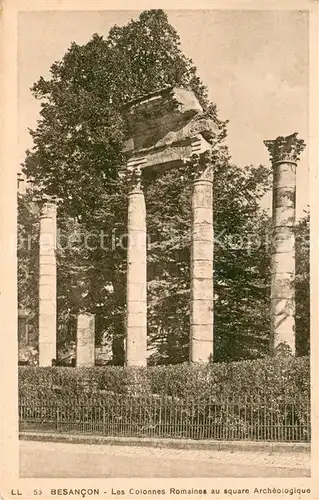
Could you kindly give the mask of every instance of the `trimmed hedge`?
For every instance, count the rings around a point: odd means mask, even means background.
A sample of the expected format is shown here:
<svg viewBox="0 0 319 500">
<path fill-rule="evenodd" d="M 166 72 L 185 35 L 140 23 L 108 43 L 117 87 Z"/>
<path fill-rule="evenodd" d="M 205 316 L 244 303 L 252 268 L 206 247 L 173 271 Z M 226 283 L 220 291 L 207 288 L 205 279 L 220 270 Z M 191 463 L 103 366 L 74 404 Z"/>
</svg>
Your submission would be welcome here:
<svg viewBox="0 0 319 500">
<path fill-rule="evenodd" d="M 226 363 L 213 363 L 205 365 L 195 364 L 184 364 L 143 368 L 102 367 L 82 368 L 50 367 L 46 368 L 34 367 L 19 367 L 19 399 L 34 399 L 55 402 L 71 399 L 82 399 L 108 393 L 116 395 L 132 394 L 146 396 L 153 394 L 178 397 L 184 399 L 200 399 L 211 398 L 219 400 L 236 396 L 245 397 L 263 397 L 272 400 L 282 396 L 293 398 L 300 395 L 310 397 L 310 362 L 309 357 L 296 358 L 283 357 Z"/>
</svg>

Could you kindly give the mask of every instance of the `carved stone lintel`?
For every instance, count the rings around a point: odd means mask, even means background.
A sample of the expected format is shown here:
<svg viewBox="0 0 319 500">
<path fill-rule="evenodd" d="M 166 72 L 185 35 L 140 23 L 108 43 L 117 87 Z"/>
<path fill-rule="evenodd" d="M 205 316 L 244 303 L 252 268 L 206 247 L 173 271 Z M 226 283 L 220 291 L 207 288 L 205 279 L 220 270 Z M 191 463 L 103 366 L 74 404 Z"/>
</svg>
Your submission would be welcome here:
<svg viewBox="0 0 319 500">
<path fill-rule="evenodd" d="M 166 136 L 168 132 L 175 130 L 188 122 L 194 117 L 203 113 L 202 108 L 195 95 L 190 91 L 183 88 L 170 88 L 163 89 L 151 94 L 144 95 L 133 101 L 127 103 L 123 108 L 124 115 L 127 123 L 131 139 L 132 138 L 135 150 L 140 150 L 154 145 L 159 140 Z"/>
<path fill-rule="evenodd" d="M 294 133 L 289 136 L 283 137 L 279 136 L 274 140 L 265 140 L 264 143 L 270 153 L 270 157 L 272 164 L 279 162 L 287 161 L 296 163 L 299 159 L 301 153 L 305 148 L 305 142 L 301 139 L 297 139 L 298 133 Z"/>
<path fill-rule="evenodd" d="M 211 142 L 219 135 L 219 124 L 210 116 L 205 113 L 193 92 L 182 88 L 169 87 L 147 95 L 141 96 L 132 102 L 126 104 L 123 108 L 124 117 L 127 125 L 128 135 L 123 152 L 139 161 L 143 155 L 145 159 L 142 169 L 166 170 L 170 168 L 178 168 L 187 157 L 194 151 L 193 144 L 197 142 L 197 152 L 201 153 L 210 148 Z"/>
</svg>

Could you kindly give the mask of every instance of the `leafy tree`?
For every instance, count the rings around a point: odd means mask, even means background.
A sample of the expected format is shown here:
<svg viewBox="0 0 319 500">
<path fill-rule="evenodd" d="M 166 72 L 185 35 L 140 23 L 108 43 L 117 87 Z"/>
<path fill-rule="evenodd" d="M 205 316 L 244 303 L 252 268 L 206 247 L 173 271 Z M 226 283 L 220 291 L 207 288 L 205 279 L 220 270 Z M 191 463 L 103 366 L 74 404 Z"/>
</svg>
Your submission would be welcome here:
<svg viewBox="0 0 319 500">
<path fill-rule="evenodd" d="M 35 97 L 41 100 L 41 117 L 36 130 L 30 131 L 35 147 L 26 156 L 25 171 L 28 176 L 32 176 L 37 184 L 42 184 L 48 193 L 56 194 L 63 199 L 63 208 L 71 215 L 81 215 L 83 223 L 90 220 L 90 216 L 100 209 L 103 198 L 118 191 L 118 169 L 123 163 L 122 149 L 125 130 L 120 107 L 128 100 L 170 85 L 187 87 L 193 90 L 202 104 L 217 120 L 216 107 L 208 102 L 206 89 L 196 75 L 196 69 L 191 60 L 183 55 L 177 33 L 169 24 L 165 13 L 160 10 L 142 12 L 138 21 L 132 21 L 126 26 L 112 28 L 107 39 L 95 34 L 87 44 L 82 46 L 73 43 L 61 61 L 54 63 L 51 67 L 51 79 L 46 81 L 42 76 L 32 89 Z M 225 125 L 218 120 L 222 132 Z"/>
<path fill-rule="evenodd" d="M 267 218 L 258 210 L 258 201 L 269 187 L 269 171 L 263 167 L 240 169 L 231 163 L 225 143 L 226 123 L 218 118 L 216 106 L 208 100 L 206 88 L 198 77 L 193 62 L 182 53 L 179 37 L 162 10 L 150 10 L 142 13 L 137 21 L 133 20 L 124 27 L 113 26 L 107 39 L 95 34 L 87 44 L 82 46 L 73 43 L 62 59 L 51 66 L 51 77 L 46 81 L 42 76 L 32 89 L 36 98 L 41 100 L 41 117 L 35 130 L 31 131 L 35 147 L 27 153 L 23 169 L 48 194 L 55 194 L 62 200 L 58 214 L 59 224 L 66 234 L 81 234 L 77 247 L 59 249 L 58 287 L 60 323 L 64 324 L 64 334 L 59 336 L 67 341 L 71 334 L 67 324 L 82 308 L 98 314 L 98 342 L 105 335 L 112 338 L 114 364 L 122 364 L 124 335 L 126 250 L 121 238 L 126 232 L 127 203 L 126 188 L 120 173 L 124 161 L 122 149 L 126 131 L 120 108 L 126 101 L 167 86 L 179 86 L 193 90 L 207 115 L 214 118 L 220 129 L 215 141 L 216 158 L 214 192 L 215 234 L 227 235 L 260 234 Z M 148 230 L 152 238 L 149 251 L 149 330 L 151 345 L 156 347 L 155 362 L 177 362 L 187 358 L 188 342 L 190 182 L 186 172 L 171 171 L 145 180 Z M 268 256 L 264 246 L 236 250 L 229 244 L 215 246 L 215 314 L 217 359 L 224 359 L 260 356 L 267 351 L 268 324 L 264 312 L 268 302 L 267 276 Z M 88 245 L 86 238 L 100 242 L 103 234 L 103 244 Z M 78 293 L 80 282 L 84 288 Z"/>
<path fill-rule="evenodd" d="M 298 223 L 296 227 L 296 353 L 300 356 L 308 355 L 310 351 L 310 214 L 306 212 L 303 218 Z"/>
</svg>

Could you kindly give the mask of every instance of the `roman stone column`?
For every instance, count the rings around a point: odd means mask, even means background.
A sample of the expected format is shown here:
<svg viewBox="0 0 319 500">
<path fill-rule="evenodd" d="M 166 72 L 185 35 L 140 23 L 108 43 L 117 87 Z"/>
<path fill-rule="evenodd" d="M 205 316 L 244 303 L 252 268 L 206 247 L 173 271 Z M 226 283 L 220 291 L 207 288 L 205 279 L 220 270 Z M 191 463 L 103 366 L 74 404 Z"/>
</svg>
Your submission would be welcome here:
<svg viewBox="0 0 319 500">
<path fill-rule="evenodd" d="M 52 366 L 52 360 L 56 358 L 56 330 L 57 326 L 56 315 L 57 311 L 56 304 L 56 281 L 57 277 L 56 264 L 56 240 L 57 224 L 56 217 L 57 207 L 55 199 L 51 198 L 46 200 L 41 208 L 40 217 L 40 238 L 39 261 L 39 366 Z"/>
<path fill-rule="evenodd" d="M 88 313 L 83 313 L 78 315 L 77 326 L 76 358 L 76 367 L 85 366 L 95 366 L 95 315 Z"/>
<path fill-rule="evenodd" d="M 200 155 L 194 154 L 190 160 L 193 168 L 192 209 L 191 271 L 190 337 L 190 362 L 207 362 L 213 357 L 213 173 L 210 154 L 205 153 Z"/>
<path fill-rule="evenodd" d="M 273 170 L 273 196 L 272 229 L 271 274 L 271 329 L 270 350 L 272 355 L 288 354 L 295 355 L 295 229 L 296 170 L 299 156 L 305 145 L 303 140 L 297 139 L 297 132 L 287 137 L 279 137 L 275 140 L 263 141 L 270 154 Z"/>
<path fill-rule="evenodd" d="M 147 362 L 147 301 L 146 292 L 147 280 L 146 241 L 146 212 L 144 194 L 141 185 L 141 171 L 139 166 L 128 167 L 128 181 L 129 185 L 128 202 L 128 237 L 127 260 L 127 325 L 126 346 L 125 361 L 127 366 L 146 366 Z"/>
</svg>

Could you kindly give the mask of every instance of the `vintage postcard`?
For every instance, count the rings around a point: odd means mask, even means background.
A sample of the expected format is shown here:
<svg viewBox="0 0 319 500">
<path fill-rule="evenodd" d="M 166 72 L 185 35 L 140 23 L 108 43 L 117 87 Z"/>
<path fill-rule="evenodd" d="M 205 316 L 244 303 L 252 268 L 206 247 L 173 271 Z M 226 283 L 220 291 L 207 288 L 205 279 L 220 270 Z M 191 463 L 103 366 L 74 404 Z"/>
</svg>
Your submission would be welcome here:
<svg viewBox="0 0 319 500">
<path fill-rule="evenodd" d="M 1 0 L 2 55 L 1 130 L 1 367 L 2 371 L 1 426 L 1 499 L 8 500 L 67 498 L 124 499 L 153 498 L 319 498 L 317 481 L 318 453 L 317 335 L 318 323 L 318 1 L 153 1 Z"/>
</svg>

